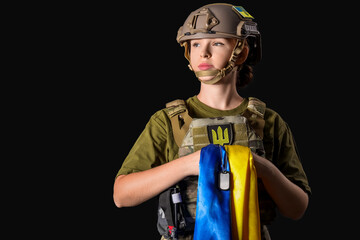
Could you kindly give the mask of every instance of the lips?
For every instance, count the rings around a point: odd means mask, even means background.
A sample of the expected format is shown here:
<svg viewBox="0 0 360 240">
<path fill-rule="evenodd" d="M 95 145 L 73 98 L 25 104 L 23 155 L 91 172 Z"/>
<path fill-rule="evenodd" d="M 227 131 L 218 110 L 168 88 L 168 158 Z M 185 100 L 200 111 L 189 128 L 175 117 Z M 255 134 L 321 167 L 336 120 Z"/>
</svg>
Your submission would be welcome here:
<svg viewBox="0 0 360 240">
<path fill-rule="evenodd" d="M 207 70 L 213 68 L 213 65 L 205 63 L 202 63 L 198 65 L 198 68 L 201 70 Z"/>
</svg>

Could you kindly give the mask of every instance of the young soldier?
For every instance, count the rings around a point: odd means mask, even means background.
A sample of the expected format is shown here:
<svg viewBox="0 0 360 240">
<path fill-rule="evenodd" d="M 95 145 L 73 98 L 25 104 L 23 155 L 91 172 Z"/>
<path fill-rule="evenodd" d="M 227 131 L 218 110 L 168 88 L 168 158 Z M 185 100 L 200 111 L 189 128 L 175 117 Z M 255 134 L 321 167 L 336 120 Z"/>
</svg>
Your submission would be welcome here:
<svg viewBox="0 0 360 240">
<path fill-rule="evenodd" d="M 308 206 L 308 196 L 311 192 L 307 179 L 298 156 L 292 134 L 286 122 L 274 111 L 265 107 L 264 103 L 255 98 L 243 98 L 236 90 L 247 85 L 252 79 L 252 66 L 261 60 L 261 47 L 260 34 L 252 16 L 241 7 L 224 4 L 209 4 L 192 12 L 178 32 L 177 40 L 185 49 L 185 56 L 189 62 L 189 66 L 201 83 L 199 94 L 184 101 L 173 102 L 153 115 L 125 160 L 116 177 L 114 185 L 114 201 L 117 207 L 135 206 L 161 193 L 180 182 L 185 182 L 185 190 L 181 189 L 184 202 L 193 220 L 196 207 L 196 184 L 199 171 L 200 148 L 210 143 L 221 144 L 237 144 L 251 147 L 258 178 L 259 198 L 262 239 L 270 239 L 266 226 L 274 219 L 276 206 L 284 217 L 300 220 Z M 207 137 L 197 141 L 195 129 L 209 129 Z M 189 231 L 178 239 L 192 239 L 192 228 Z M 239 140 L 244 131 L 247 131 L 246 139 Z M 240 123 L 238 119 L 247 117 L 248 122 Z M 171 238 L 171 235 L 163 233 L 163 238 Z"/>
</svg>

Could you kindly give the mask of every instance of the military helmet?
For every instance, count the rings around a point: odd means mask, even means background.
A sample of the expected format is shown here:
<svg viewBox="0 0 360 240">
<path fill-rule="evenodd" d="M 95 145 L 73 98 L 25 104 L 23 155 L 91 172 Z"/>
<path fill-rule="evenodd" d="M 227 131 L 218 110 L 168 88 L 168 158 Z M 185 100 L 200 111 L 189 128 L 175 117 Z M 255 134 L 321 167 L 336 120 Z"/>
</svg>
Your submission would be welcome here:
<svg viewBox="0 0 360 240">
<path fill-rule="evenodd" d="M 189 51 L 187 41 L 192 39 L 211 38 L 233 38 L 238 39 L 238 43 L 234 50 L 237 55 L 241 52 L 245 38 L 249 44 L 250 50 L 246 63 L 250 65 L 254 65 L 260 61 L 261 57 L 261 37 L 256 24 L 253 20 L 254 19 L 242 6 L 235 6 L 224 3 L 215 3 L 206 5 L 192 12 L 187 18 L 183 25 L 179 29 L 177 35 L 177 40 L 180 45 L 185 47 L 185 56 L 190 62 Z M 227 68 L 227 72 L 230 72 L 234 66 Z M 237 56 L 232 56 L 235 64 Z M 224 70 L 221 77 L 226 76 L 225 72 Z"/>
</svg>

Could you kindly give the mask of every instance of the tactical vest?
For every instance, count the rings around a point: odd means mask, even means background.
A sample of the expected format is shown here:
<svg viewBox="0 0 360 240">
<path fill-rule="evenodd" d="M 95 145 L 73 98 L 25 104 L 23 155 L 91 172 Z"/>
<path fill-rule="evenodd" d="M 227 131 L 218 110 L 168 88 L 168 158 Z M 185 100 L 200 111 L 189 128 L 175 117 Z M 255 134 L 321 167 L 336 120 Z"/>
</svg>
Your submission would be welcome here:
<svg viewBox="0 0 360 240">
<path fill-rule="evenodd" d="M 171 121 L 175 141 L 179 147 L 178 156 L 181 157 L 192 153 L 210 144 L 228 145 L 240 145 L 248 147 L 254 152 L 260 156 L 265 157 L 265 152 L 262 140 L 265 123 L 264 116 L 266 105 L 258 99 L 250 97 L 247 108 L 242 115 L 220 117 L 216 118 L 191 118 L 186 107 L 185 101 L 181 100 L 176 100 L 167 104 L 166 111 Z M 178 185 L 185 208 L 183 211 L 185 218 L 190 219 L 189 223 L 193 224 L 195 219 L 197 196 L 198 176 L 189 176 L 182 180 Z M 275 205 L 265 190 L 262 182 L 260 179 L 258 183 L 260 214 L 262 224 L 268 224 L 275 216 Z M 179 239 L 188 239 L 184 233 L 185 237 L 179 236 Z"/>
</svg>

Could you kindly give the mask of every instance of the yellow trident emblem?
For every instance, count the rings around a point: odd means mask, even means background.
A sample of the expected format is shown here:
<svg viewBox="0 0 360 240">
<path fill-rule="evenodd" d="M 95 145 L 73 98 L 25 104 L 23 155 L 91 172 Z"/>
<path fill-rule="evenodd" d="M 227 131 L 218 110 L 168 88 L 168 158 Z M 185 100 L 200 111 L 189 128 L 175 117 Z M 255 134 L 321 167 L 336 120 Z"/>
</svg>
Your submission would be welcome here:
<svg viewBox="0 0 360 240">
<path fill-rule="evenodd" d="M 212 131 L 212 136 L 213 144 L 218 144 L 223 146 L 224 144 L 228 144 L 230 143 L 228 129 L 229 128 L 225 128 L 225 129 L 223 132 L 222 129 L 219 125 L 217 129 L 217 134 L 213 128 Z"/>
</svg>

